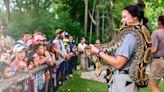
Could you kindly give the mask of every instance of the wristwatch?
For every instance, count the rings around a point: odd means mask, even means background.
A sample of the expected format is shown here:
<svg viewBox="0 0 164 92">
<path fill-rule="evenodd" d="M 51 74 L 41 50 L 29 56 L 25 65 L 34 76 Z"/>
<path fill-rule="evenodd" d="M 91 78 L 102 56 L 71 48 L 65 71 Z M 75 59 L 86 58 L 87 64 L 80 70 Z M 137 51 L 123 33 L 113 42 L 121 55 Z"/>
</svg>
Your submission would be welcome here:
<svg viewBox="0 0 164 92">
<path fill-rule="evenodd" d="M 102 52 L 100 49 L 97 54 L 98 57 L 101 51 Z"/>
</svg>

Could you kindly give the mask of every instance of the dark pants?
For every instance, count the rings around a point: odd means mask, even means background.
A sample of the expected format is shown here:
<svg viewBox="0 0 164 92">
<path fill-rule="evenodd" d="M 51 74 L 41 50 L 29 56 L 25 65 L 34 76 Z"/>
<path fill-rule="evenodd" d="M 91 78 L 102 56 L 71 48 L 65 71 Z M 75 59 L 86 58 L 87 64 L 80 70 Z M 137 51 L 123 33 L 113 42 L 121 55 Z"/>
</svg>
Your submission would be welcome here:
<svg viewBox="0 0 164 92">
<path fill-rule="evenodd" d="M 69 64 L 68 69 L 68 73 L 71 74 L 73 73 L 73 59 L 72 56 L 68 62 L 68 66 Z"/>
<path fill-rule="evenodd" d="M 57 69 L 57 83 L 59 86 L 59 81 L 64 82 L 65 76 L 65 61 L 63 61 L 59 66 Z"/>
<path fill-rule="evenodd" d="M 76 70 L 76 65 L 77 63 L 76 56 L 72 56 L 74 57 L 71 57 L 72 65 L 72 69 L 75 70 Z"/>
<path fill-rule="evenodd" d="M 49 87 L 48 92 L 54 92 L 57 88 L 56 74 L 56 72 L 53 72 L 53 67 L 49 68 L 49 69 L 51 77 L 49 83 Z"/>
</svg>

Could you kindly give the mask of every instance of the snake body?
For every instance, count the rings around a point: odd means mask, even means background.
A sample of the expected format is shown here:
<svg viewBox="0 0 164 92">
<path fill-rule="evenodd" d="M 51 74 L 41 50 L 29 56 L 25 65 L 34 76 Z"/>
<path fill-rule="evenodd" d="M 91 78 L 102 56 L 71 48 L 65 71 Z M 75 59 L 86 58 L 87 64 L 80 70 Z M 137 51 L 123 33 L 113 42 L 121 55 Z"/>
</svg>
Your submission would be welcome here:
<svg viewBox="0 0 164 92">
<path fill-rule="evenodd" d="M 119 33 L 117 35 L 111 42 L 103 44 L 98 47 L 103 48 L 104 51 L 108 53 L 106 54 L 110 54 L 114 52 L 122 45 L 123 41 L 127 34 L 131 34 L 135 36 L 137 38 L 138 46 L 135 50 L 134 53 L 133 61 L 131 65 L 129 70 L 129 74 L 131 78 L 135 83 L 138 87 L 146 87 L 148 84 L 148 76 L 145 71 L 146 69 L 147 64 L 152 60 L 151 51 L 150 46 L 151 48 L 151 41 L 149 33 L 146 29 L 145 31 L 145 27 L 140 25 L 141 24 L 124 24 L 120 29 Z M 88 44 L 85 49 L 87 56 L 89 56 L 93 61 L 98 62 L 96 61 L 101 61 L 100 63 L 104 65 L 110 65 L 104 61 L 100 60 L 96 54 L 91 53 L 91 48 Z"/>
</svg>

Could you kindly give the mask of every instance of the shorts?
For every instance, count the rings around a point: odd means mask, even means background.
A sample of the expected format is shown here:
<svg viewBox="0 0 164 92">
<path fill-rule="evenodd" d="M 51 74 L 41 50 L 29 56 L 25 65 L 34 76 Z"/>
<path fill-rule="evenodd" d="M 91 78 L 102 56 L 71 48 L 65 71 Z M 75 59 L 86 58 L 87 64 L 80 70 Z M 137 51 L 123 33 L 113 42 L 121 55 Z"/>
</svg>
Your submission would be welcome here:
<svg viewBox="0 0 164 92">
<path fill-rule="evenodd" d="M 153 59 L 152 63 L 151 64 L 150 69 L 149 80 L 153 80 L 158 81 L 162 78 L 164 77 L 164 59 L 155 59 L 157 58 Z"/>
</svg>

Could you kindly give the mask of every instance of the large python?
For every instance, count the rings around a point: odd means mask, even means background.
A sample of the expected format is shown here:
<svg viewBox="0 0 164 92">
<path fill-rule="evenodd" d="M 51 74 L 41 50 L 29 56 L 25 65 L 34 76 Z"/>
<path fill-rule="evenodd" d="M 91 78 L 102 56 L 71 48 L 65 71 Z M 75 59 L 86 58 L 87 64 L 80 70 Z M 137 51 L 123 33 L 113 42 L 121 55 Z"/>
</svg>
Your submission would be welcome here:
<svg viewBox="0 0 164 92">
<path fill-rule="evenodd" d="M 99 47 L 104 49 L 103 50 L 107 52 L 107 54 L 110 54 L 116 51 L 118 47 L 120 47 L 122 45 L 123 41 L 127 34 L 132 34 L 137 38 L 138 46 L 136 50 L 135 48 L 135 53 L 134 58 L 129 70 L 129 74 L 131 78 L 135 83 L 138 87 L 147 87 L 148 83 L 148 76 L 145 72 L 147 64 L 151 62 L 152 58 L 151 53 L 151 40 L 150 35 L 148 31 L 149 30 L 145 30 L 145 26 L 143 26 L 139 24 L 134 24 L 130 23 L 132 24 L 123 24 L 118 33 L 112 41 L 108 43 L 100 45 Z M 91 51 L 91 47 L 89 44 L 85 49 L 86 55 L 92 59 L 93 61 L 97 62 L 101 61 L 100 63 L 104 65 L 110 65 L 104 61 L 100 60 L 99 59 L 97 55 L 92 53 Z"/>
</svg>

